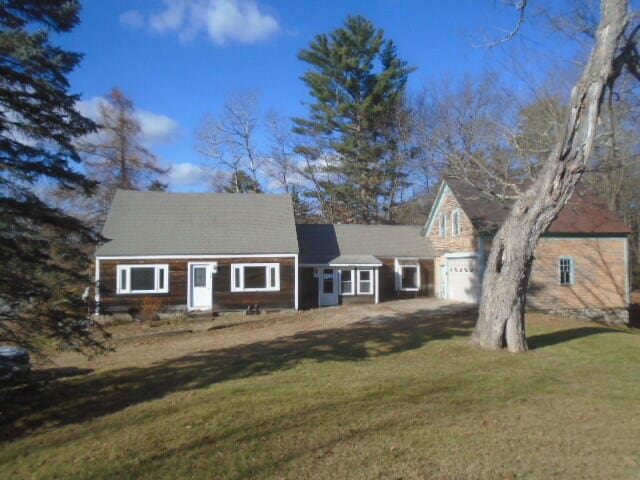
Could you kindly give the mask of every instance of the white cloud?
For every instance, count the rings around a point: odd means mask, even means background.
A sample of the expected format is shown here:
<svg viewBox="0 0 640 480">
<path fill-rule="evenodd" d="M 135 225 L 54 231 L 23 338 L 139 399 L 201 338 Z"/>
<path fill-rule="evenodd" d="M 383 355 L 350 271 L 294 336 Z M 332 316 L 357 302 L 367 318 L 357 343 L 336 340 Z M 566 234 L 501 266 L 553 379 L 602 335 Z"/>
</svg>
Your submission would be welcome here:
<svg viewBox="0 0 640 480">
<path fill-rule="evenodd" d="M 218 45 L 226 45 L 232 43 L 250 44 L 260 42 L 281 33 L 281 28 L 276 18 L 265 10 L 256 0 L 164 0 L 164 10 L 149 16 L 145 23 L 149 31 L 160 34 L 171 33 L 176 33 L 182 42 L 190 41 L 203 32 L 212 42 Z M 129 11 L 120 16 L 120 20 L 124 25 L 137 27 L 141 23 L 136 11 Z"/>
<path fill-rule="evenodd" d="M 170 142 L 175 139 L 178 134 L 179 128 L 179 124 L 170 117 L 140 109 L 136 109 L 133 114 L 141 126 L 141 142 L 147 145 L 155 145 Z M 76 109 L 83 115 L 95 121 L 100 121 L 100 105 L 107 103 L 106 98 L 100 97 L 94 97 L 90 99 L 79 101 L 76 105 Z"/>
<path fill-rule="evenodd" d="M 145 23 L 145 19 L 144 15 L 140 12 L 136 10 L 129 10 L 119 15 L 119 20 L 120 24 L 129 28 L 134 29 L 140 29 L 144 27 Z"/>
<path fill-rule="evenodd" d="M 172 163 L 167 176 L 171 190 L 179 190 L 188 187 L 200 189 L 210 189 L 212 180 L 215 175 L 216 171 L 212 168 L 187 162 L 181 163 Z"/>
</svg>

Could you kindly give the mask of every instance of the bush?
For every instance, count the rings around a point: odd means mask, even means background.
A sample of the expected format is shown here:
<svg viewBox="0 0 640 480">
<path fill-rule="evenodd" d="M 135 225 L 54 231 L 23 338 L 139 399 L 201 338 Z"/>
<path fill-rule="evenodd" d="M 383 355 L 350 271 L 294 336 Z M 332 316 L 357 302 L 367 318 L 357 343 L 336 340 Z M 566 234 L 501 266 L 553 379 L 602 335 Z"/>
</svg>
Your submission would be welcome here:
<svg viewBox="0 0 640 480">
<path fill-rule="evenodd" d="M 158 318 L 158 313 L 160 313 L 163 308 L 164 300 L 160 297 L 147 296 L 143 298 L 140 303 L 139 314 L 142 321 L 147 322 L 152 322 Z"/>
</svg>

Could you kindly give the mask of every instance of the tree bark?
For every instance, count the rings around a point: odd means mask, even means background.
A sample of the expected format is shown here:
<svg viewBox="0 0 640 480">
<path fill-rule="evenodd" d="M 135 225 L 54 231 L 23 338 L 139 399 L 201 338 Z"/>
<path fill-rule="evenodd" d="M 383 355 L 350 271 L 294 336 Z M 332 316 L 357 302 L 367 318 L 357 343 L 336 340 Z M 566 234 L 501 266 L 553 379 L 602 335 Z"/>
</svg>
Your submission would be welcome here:
<svg viewBox="0 0 640 480">
<path fill-rule="evenodd" d="M 606 87 L 616 74 L 614 63 L 618 47 L 629 21 L 627 0 L 601 0 L 601 17 L 594 47 L 580 79 L 573 89 L 562 136 L 544 164 L 532 186 L 516 201 L 507 218 L 495 236 L 485 268 L 479 316 L 472 338 L 473 342 L 485 349 L 494 350 L 505 348 L 512 352 L 521 352 L 527 349 L 524 318 L 527 288 L 536 244 L 574 192 L 577 184 L 583 173 L 593 145 L 599 113 Z"/>
</svg>

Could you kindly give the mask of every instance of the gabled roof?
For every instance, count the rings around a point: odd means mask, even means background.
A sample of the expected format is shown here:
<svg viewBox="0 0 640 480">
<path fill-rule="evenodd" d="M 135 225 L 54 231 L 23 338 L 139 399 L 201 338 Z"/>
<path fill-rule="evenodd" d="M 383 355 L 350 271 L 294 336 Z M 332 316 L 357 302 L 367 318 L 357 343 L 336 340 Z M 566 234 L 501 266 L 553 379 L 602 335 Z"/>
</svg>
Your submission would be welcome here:
<svg viewBox="0 0 640 480">
<path fill-rule="evenodd" d="M 298 247 L 292 203 L 290 195 L 259 194 L 191 193 L 145 192 L 119 190 L 116 194 L 102 232 L 103 236 L 110 240 L 97 248 L 96 255 L 101 256 L 238 254 L 257 254 L 298 253 Z"/>
<path fill-rule="evenodd" d="M 421 226 L 367 225 L 345 224 L 330 225 L 326 224 L 298 224 L 297 229 L 301 255 L 300 263 L 315 264 L 362 264 L 370 262 L 372 257 L 397 257 L 432 258 L 434 253 L 430 242 L 420 234 Z"/>
<path fill-rule="evenodd" d="M 608 208 L 601 199 L 584 187 L 579 187 L 548 229 L 546 233 L 569 234 L 630 234 L 630 228 L 619 218 L 617 214 Z M 500 200 L 496 196 L 485 193 L 468 182 L 446 177 L 441 186 L 440 192 L 445 185 L 454 195 L 460 206 L 479 233 L 494 233 L 505 219 L 514 200 Z M 436 202 L 430 215 L 430 219 L 435 214 Z"/>
</svg>

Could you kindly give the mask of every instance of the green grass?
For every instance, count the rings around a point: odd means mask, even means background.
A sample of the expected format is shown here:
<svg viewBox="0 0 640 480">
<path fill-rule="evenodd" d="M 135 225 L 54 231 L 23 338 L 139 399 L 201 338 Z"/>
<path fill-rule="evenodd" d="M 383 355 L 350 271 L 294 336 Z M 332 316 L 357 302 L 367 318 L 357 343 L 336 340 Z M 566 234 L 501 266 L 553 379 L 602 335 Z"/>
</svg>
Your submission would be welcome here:
<svg viewBox="0 0 640 480">
<path fill-rule="evenodd" d="M 77 376 L 1 397 L 0 478 L 149 478 L 200 478 L 207 479 L 272 478 L 306 479 L 441 478 L 640 478 L 640 336 L 634 331 L 623 331 L 570 320 L 529 322 L 530 352 L 520 355 L 480 352 L 468 344 L 472 317 L 412 314 L 393 323 L 355 326 L 347 330 L 302 333 L 287 339 L 197 354 L 145 368 L 135 367 Z"/>
</svg>

